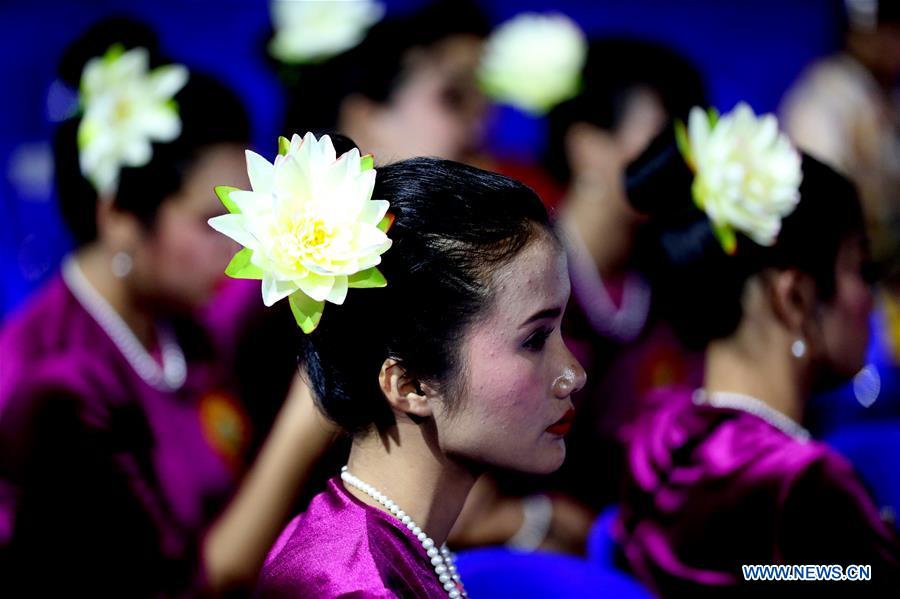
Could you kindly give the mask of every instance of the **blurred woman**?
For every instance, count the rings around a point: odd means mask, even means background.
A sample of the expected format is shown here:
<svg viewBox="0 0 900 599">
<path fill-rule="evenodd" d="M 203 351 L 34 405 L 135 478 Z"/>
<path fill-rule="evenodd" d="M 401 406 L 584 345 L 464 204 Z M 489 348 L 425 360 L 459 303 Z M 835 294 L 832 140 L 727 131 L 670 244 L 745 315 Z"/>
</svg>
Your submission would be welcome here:
<svg viewBox="0 0 900 599">
<path fill-rule="evenodd" d="M 666 313 L 685 345 L 705 350 L 705 371 L 702 388 L 675 388 L 657 393 L 660 409 L 640 421 L 628 447 L 629 474 L 616 531 L 625 557 L 636 575 L 657 593 L 666 596 L 764 592 L 776 583 L 746 582 L 740 566 L 758 564 L 864 564 L 872 566 L 872 581 L 854 584 L 852 594 L 883 593 L 898 586 L 898 544 L 846 460 L 825 445 L 811 440 L 802 424 L 806 397 L 853 375 L 863 363 L 871 298 L 865 225 L 855 188 L 846 178 L 808 156 L 800 157 L 779 134 L 773 116 L 757 120 L 745 105 L 720 120 L 696 110 L 678 151 L 671 128 L 629 169 L 629 199 L 650 217 L 661 253 L 653 278 L 667 296 Z M 792 583 L 791 589 L 847 592 L 851 583 Z"/>
<path fill-rule="evenodd" d="M 671 49 L 646 42 L 615 39 L 593 42 L 584 71 L 584 87 L 577 97 L 555 108 L 550 115 L 550 136 L 545 159 L 548 169 L 567 189 L 559 211 L 558 226 L 567 249 L 573 293 L 563 330 L 568 343 L 593 376 L 577 400 L 584 416 L 574 434 L 578 448 L 560 475 L 570 483 L 567 489 L 597 510 L 617 500 L 622 469 L 622 445 L 628 435 L 628 426 L 646 406 L 645 397 L 653 388 L 699 380 L 700 360 L 684 350 L 658 312 L 666 298 L 652 287 L 646 272 L 651 247 L 642 239 L 644 218 L 628 204 L 624 186 L 625 170 L 671 119 L 684 118 L 692 106 L 705 104 L 704 84 L 694 66 Z M 597 460 L 603 460 L 602 482 L 584 480 L 576 474 L 589 465 L 596 469 Z"/>
<path fill-rule="evenodd" d="M 379 165 L 416 156 L 431 156 L 464 161 L 480 144 L 487 105 L 476 82 L 475 71 L 480 58 L 482 41 L 489 31 L 488 21 L 474 3 L 435 0 L 411 13 L 390 17 L 372 27 L 359 46 L 319 64 L 282 67 L 281 72 L 288 85 L 285 131 L 337 131 L 353 139 L 364 153 L 372 153 Z"/>
<path fill-rule="evenodd" d="M 95 596 L 181 596 L 230 591 L 251 584 L 309 466 L 298 444 L 331 431 L 318 416 L 304 385 L 296 386 L 257 461 L 238 490 L 250 433 L 244 412 L 233 391 L 233 349 L 222 344 L 234 322 L 214 318 L 220 328 L 207 329 L 192 315 L 213 299 L 222 282 L 223 259 L 233 246 L 207 227 L 206 220 L 222 210 L 212 190 L 215 183 L 244 184 L 243 149 L 250 137 L 248 118 L 236 95 L 215 80 L 162 59 L 152 33 L 135 23 L 115 19 L 96 26 L 73 45 L 61 63 L 62 79 L 81 89 L 83 114 L 61 124 L 55 137 L 56 181 L 60 208 L 78 245 L 59 272 L 0 333 L 4 364 L 0 392 L 0 444 L 4 458 L 0 472 L 0 544 L 4 592 L 12 596 L 69 594 L 83 591 Z M 211 306 L 222 315 L 238 315 L 230 303 Z"/>
</svg>

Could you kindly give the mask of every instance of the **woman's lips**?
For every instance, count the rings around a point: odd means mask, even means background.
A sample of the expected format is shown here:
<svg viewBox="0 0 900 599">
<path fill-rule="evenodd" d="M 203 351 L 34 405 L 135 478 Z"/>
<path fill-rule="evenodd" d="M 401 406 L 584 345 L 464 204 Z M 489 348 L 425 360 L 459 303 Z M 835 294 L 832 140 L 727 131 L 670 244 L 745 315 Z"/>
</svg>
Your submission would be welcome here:
<svg viewBox="0 0 900 599">
<path fill-rule="evenodd" d="M 571 429 L 574 418 L 575 412 L 574 408 L 569 408 L 562 418 L 546 429 L 546 431 L 554 435 L 565 436 Z"/>
</svg>

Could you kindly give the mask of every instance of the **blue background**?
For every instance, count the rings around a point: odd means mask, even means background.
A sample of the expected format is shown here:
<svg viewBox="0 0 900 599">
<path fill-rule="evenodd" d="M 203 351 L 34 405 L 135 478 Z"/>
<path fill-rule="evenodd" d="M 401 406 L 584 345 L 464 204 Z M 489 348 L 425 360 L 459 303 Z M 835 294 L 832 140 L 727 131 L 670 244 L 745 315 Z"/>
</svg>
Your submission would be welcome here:
<svg viewBox="0 0 900 599">
<path fill-rule="evenodd" d="M 284 105 L 278 83 L 262 54 L 269 23 L 268 3 L 263 0 L 141 0 L 121 1 L 54 0 L 18 1 L 0 4 L 0 81 L 4 83 L 0 97 L 0 280 L 0 321 L 52 273 L 71 242 L 58 216 L 52 190 L 52 164 L 50 146 L 54 117 L 65 113 L 73 99 L 72 92 L 54 82 L 56 64 L 65 47 L 98 18 L 116 14 L 132 15 L 153 25 L 167 54 L 189 66 L 214 73 L 237 89 L 247 103 L 253 116 L 255 144 L 264 151 L 272 148 Z M 627 35 L 669 44 L 694 61 L 706 77 L 712 102 L 724 111 L 746 99 L 757 111 L 773 111 L 787 87 L 810 61 L 835 49 L 838 39 L 838 28 L 830 0 L 606 0 L 593 2 L 522 0 L 483 0 L 482 7 L 494 23 L 526 10 L 564 12 L 579 22 L 589 36 Z M 542 122 L 509 109 L 500 109 L 491 128 L 490 146 L 499 155 L 525 160 L 535 155 L 543 140 Z M 386 0 L 388 12 L 406 12 L 421 4 L 422 0 Z"/>
</svg>

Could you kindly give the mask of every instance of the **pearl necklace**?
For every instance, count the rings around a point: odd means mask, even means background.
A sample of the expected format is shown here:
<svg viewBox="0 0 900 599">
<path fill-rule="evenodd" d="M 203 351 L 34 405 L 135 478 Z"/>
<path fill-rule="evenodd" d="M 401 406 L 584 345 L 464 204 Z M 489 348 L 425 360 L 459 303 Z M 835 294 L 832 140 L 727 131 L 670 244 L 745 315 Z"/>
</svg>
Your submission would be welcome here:
<svg viewBox="0 0 900 599">
<path fill-rule="evenodd" d="M 64 282 L 76 299 L 106 333 L 141 379 L 155 389 L 166 392 L 177 391 L 186 381 L 186 364 L 184 355 L 172 331 L 167 327 L 158 327 L 157 334 L 161 349 L 162 367 L 154 360 L 121 317 L 90 283 L 71 256 L 64 260 L 61 271 Z"/>
<path fill-rule="evenodd" d="M 446 546 L 436 547 L 434 542 L 399 506 L 378 490 L 358 478 L 348 471 L 348 466 L 343 466 L 341 472 L 341 479 L 347 484 L 366 494 L 383 506 L 393 515 L 404 524 L 421 543 L 429 558 L 436 574 L 445 591 L 451 599 L 456 599 L 468 597 L 465 591 L 460 577 L 458 573 L 451 553 Z"/>
<path fill-rule="evenodd" d="M 706 404 L 719 408 L 726 408 L 739 410 L 755 415 L 786 434 L 802 442 L 808 441 L 811 437 L 810 432 L 797 422 L 757 398 L 744 394 L 732 392 L 708 392 L 699 388 L 694 394 L 693 399 L 695 404 Z"/>
</svg>

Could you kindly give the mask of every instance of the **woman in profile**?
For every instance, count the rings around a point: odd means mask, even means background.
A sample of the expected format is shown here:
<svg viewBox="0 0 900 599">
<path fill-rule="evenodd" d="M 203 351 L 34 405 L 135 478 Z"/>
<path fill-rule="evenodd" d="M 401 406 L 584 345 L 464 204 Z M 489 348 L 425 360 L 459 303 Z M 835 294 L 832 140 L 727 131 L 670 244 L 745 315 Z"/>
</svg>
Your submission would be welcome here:
<svg viewBox="0 0 900 599">
<path fill-rule="evenodd" d="M 617 532 L 626 560 L 640 579 L 662 597 L 765 592 L 775 583 L 744 582 L 742 564 L 871 564 L 872 582 L 847 583 L 790 583 L 792 590 L 880 595 L 898 586 L 898 544 L 847 461 L 825 445 L 812 440 L 802 424 L 806 399 L 813 393 L 851 378 L 863 365 L 871 300 L 865 227 L 856 190 L 848 180 L 820 162 L 796 152 L 779 132 L 773 116 L 757 119 L 745 104 L 717 121 L 696 108 L 676 150 L 671 130 L 657 140 L 629 170 L 631 203 L 650 215 L 661 255 L 655 278 L 667 299 L 668 317 L 686 345 L 706 351 L 703 387 L 659 391 L 658 409 L 638 423 L 629 448 L 629 472 Z"/>
<path fill-rule="evenodd" d="M 232 214 L 210 222 L 214 227 L 248 246 L 234 260 L 238 275 L 261 279 L 267 305 L 288 297 L 299 325 L 309 333 L 302 348 L 310 385 L 323 412 L 354 438 L 347 465 L 284 531 L 266 561 L 257 589 L 260 597 L 458 597 L 466 595 L 444 543 L 476 478 L 492 466 L 546 474 L 559 467 L 565 456 L 564 434 L 573 416 L 570 395 L 584 384 L 584 372 L 561 340 L 560 323 L 569 294 L 565 255 L 538 196 L 515 180 L 450 161 L 419 157 L 373 170 L 355 149 L 337 158 L 330 138 L 309 135 L 285 143 L 273 166 L 258 157 L 248 161 L 253 192 L 231 192 Z"/>
<path fill-rule="evenodd" d="M 217 301 L 229 243 L 207 227 L 206 220 L 222 211 L 212 189 L 215 183 L 245 184 L 243 150 L 250 138 L 248 117 L 235 94 L 211 78 L 170 63 L 158 52 L 154 34 L 136 22 L 105 20 L 75 42 L 61 62 L 61 77 L 82 93 L 83 113 L 59 125 L 55 140 L 56 187 L 61 211 L 77 244 L 59 272 L 0 332 L 0 456 L 0 577 L 4 596 L 61 596 L 82 591 L 90 596 L 151 597 L 214 595 L 252 586 L 264 557 L 290 513 L 292 499 L 308 471 L 309 459 L 296 446 L 327 430 L 302 385 L 287 401 L 253 468 L 244 465 L 249 433 L 244 410 L 234 391 L 232 349 L 222 340 L 232 337 L 234 306 Z M 217 325 L 212 327 L 195 315 L 211 303 Z"/>
</svg>

